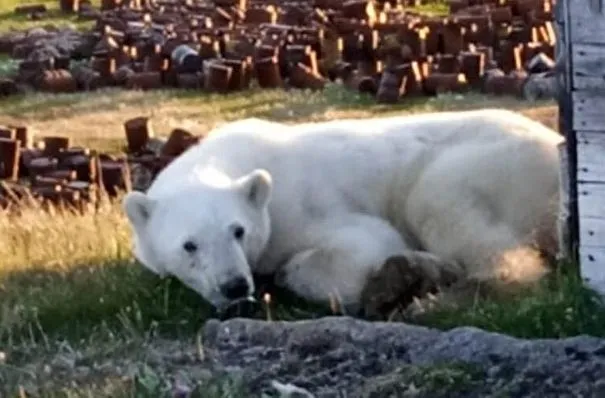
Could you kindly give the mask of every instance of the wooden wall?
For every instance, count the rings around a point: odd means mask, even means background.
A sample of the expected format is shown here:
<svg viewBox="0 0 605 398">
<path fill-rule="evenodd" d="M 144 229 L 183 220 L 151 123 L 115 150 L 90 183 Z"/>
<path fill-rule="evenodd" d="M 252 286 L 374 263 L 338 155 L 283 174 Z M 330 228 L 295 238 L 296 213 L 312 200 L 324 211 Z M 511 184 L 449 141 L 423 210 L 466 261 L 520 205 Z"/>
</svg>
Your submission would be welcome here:
<svg viewBox="0 0 605 398">
<path fill-rule="evenodd" d="M 563 2 L 562 14 L 564 39 L 564 47 L 567 51 L 565 77 L 567 89 L 560 99 L 561 113 L 566 130 L 570 171 L 570 189 L 572 226 L 575 230 L 575 240 L 582 275 L 590 285 L 605 294 L 605 13 L 604 0 L 557 0 Z"/>
</svg>

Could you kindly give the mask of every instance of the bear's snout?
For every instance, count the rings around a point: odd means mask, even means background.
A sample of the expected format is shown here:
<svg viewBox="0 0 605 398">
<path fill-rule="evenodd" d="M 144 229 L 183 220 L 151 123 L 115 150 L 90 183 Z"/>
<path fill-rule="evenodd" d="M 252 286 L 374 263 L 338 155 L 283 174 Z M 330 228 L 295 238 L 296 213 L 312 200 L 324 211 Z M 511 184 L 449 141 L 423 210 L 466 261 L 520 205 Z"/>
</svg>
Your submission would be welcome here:
<svg viewBox="0 0 605 398">
<path fill-rule="evenodd" d="M 234 317 L 249 317 L 258 312 L 259 308 L 258 302 L 251 296 L 254 292 L 254 288 L 245 277 L 241 276 L 229 278 L 226 282 L 219 285 L 219 292 L 228 300 L 227 304 L 217 309 L 219 317 L 222 320 L 228 319 Z"/>
<path fill-rule="evenodd" d="M 247 279 L 241 276 L 230 279 L 224 283 L 219 286 L 219 290 L 224 297 L 232 301 L 248 297 L 251 290 L 249 285 Z"/>
</svg>

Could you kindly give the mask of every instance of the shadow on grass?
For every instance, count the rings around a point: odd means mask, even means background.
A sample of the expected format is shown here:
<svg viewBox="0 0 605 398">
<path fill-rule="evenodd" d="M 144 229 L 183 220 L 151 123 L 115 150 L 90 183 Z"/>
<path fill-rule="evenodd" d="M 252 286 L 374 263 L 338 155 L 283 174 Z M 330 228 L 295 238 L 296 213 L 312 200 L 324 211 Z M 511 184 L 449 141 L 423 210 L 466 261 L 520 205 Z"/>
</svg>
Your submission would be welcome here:
<svg viewBox="0 0 605 398">
<path fill-rule="evenodd" d="M 44 269 L 12 272 L 4 275 L 0 299 L 3 309 L 0 324 L 0 340 L 26 338 L 43 338 L 45 334 L 77 340 L 83 338 L 97 328 L 105 328 L 109 331 L 119 329 L 147 330 L 151 322 L 157 322 L 163 327 L 186 331 L 196 327 L 209 309 L 193 294 L 172 280 L 160 280 L 132 262 L 111 263 L 74 267 L 65 271 Z"/>
<path fill-rule="evenodd" d="M 194 335 L 207 319 L 216 316 L 211 307 L 198 295 L 173 278 L 160 279 L 132 260 L 102 264 L 75 266 L 66 271 L 43 269 L 20 270 L 4 274 L 0 280 L 0 300 L 2 311 L 0 315 L 0 345 L 21 342 L 25 340 L 42 341 L 47 338 L 77 341 L 99 332 L 113 333 L 120 336 L 126 333 L 143 334 L 152 328 L 165 337 L 179 338 Z M 272 301 L 268 308 L 265 304 L 251 316 L 260 319 L 288 320 L 310 318 L 329 314 L 329 309 L 311 305 L 271 286 L 265 281 L 259 280 L 257 295 L 260 303 L 265 292 L 271 292 Z"/>
<path fill-rule="evenodd" d="M 488 299 L 478 300 L 470 307 L 455 311 L 440 310 L 413 318 L 415 323 L 446 330 L 461 326 L 473 326 L 486 330 L 523 338 L 561 338 L 582 335 L 590 335 L 598 337 L 605 337 L 605 307 L 598 293 L 585 286 L 574 265 L 565 265 L 542 281 L 536 289 L 528 290 L 520 294 L 512 295 L 504 300 L 492 300 Z"/>
<path fill-rule="evenodd" d="M 7 273 L 1 278 L 0 301 L 3 310 L 0 316 L 0 344 L 8 344 L 30 340 L 39 342 L 49 338 L 77 341 L 97 332 L 142 334 L 152 328 L 165 337 L 186 338 L 198 331 L 205 321 L 214 315 L 209 305 L 196 294 L 175 279 L 160 279 L 133 261 L 118 262 L 71 268 L 67 271 L 32 270 Z M 566 270 L 547 280 L 536 291 L 499 301 L 485 299 L 476 301 L 472 306 L 461 310 L 439 311 L 415 318 L 414 323 L 446 330 L 458 326 L 471 326 L 524 338 L 557 338 L 586 334 L 605 337 L 605 310 L 595 293 L 583 286 L 581 279 L 570 270 Z M 264 292 L 271 292 L 271 307 L 262 306 L 252 317 L 260 319 L 289 320 L 315 318 L 331 314 L 331 309 L 307 303 L 283 291 L 277 290 L 265 281 L 259 280 L 257 295 L 260 301 Z"/>
</svg>

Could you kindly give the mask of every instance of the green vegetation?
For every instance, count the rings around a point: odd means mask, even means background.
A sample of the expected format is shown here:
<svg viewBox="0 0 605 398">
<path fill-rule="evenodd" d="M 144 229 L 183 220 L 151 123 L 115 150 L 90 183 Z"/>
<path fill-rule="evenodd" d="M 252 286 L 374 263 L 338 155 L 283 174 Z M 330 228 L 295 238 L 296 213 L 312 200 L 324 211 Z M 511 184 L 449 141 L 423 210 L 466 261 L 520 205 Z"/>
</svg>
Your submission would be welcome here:
<svg viewBox="0 0 605 398">
<path fill-rule="evenodd" d="M 448 329 L 462 325 L 474 326 L 487 330 L 525 338 L 560 338 L 584 334 L 605 337 L 605 309 L 600 301 L 598 294 L 586 288 L 576 271 L 576 267 L 570 264 L 565 264 L 550 278 L 544 281 L 536 288 L 531 291 L 509 297 L 504 301 L 483 299 L 475 301 L 470 307 L 454 311 L 436 310 L 413 320 L 418 323 L 442 329 Z"/>
<path fill-rule="evenodd" d="M 417 396 L 419 392 L 425 393 L 421 396 L 429 396 L 433 395 L 446 396 L 455 390 L 459 395 L 471 390 L 473 386 L 482 384 L 486 377 L 485 372 L 471 365 L 463 363 L 444 363 L 432 366 L 413 366 L 409 365 L 403 366 L 388 374 L 370 379 L 366 381 L 361 395 L 368 398 Z"/>
<path fill-rule="evenodd" d="M 78 29 L 87 29 L 93 26 L 94 21 L 82 20 L 78 18 L 77 14 L 67 14 L 62 12 L 59 8 L 59 1 L 46 1 L 24 0 L 20 1 L 8 0 L 0 0 L 0 34 L 7 31 L 28 29 L 34 27 L 42 27 L 51 25 L 58 27 L 73 26 Z M 24 14 L 18 15 L 14 13 L 15 7 L 32 4 L 44 4 L 48 11 L 38 20 L 32 20 L 29 16 Z M 93 0 L 92 4 L 96 6 L 100 5 L 100 0 Z"/>
</svg>

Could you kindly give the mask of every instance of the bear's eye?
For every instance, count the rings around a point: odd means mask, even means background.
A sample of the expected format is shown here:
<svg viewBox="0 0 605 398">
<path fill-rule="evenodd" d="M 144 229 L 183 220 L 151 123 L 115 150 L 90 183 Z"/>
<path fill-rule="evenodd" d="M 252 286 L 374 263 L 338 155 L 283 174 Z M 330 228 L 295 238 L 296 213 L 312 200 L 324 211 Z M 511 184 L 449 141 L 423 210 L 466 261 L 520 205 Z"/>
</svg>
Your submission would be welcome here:
<svg viewBox="0 0 605 398">
<path fill-rule="evenodd" d="M 193 253 L 197 250 L 197 246 L 194 242 L 190 241 L 186 241 L 183 245 L 183 249 L 187 252 L 189 253 Z"/>
<path fill-rule="evenodd" d="M 233 233 L 234 237 L 238 240 L 241 240 L 243 237 L 245 232 L 243 227 L 240 226 L 236 226 L 233 231 Z"/>
</svg>

